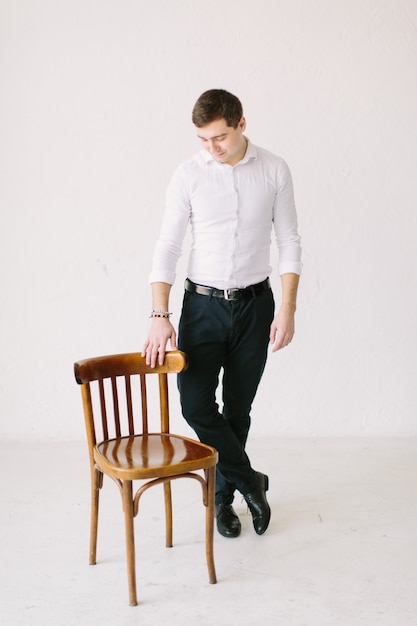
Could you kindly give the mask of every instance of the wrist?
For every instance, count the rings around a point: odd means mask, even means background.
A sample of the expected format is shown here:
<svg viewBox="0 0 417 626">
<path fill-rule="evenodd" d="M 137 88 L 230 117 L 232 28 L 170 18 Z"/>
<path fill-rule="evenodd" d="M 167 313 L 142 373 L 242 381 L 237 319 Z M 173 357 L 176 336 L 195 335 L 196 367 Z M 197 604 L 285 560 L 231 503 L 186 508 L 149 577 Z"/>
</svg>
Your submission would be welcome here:
<svg viewBox="0 0 417 626">
<path fill-rule="evenodd" d="M 151 311 L 150 318 L 169 318 L 172 314 L 172 313 L 166 310 L 162 309 L 154 309 Z"/>
<path fill-rule="evenodd" d="M 288 313 L 295 313 L 296 309 L 296 304 L 297 303 L 289 301 L 291 302 L 282 302 L 280 309 L 280 311 L 282 311 Z"/>
</svg>

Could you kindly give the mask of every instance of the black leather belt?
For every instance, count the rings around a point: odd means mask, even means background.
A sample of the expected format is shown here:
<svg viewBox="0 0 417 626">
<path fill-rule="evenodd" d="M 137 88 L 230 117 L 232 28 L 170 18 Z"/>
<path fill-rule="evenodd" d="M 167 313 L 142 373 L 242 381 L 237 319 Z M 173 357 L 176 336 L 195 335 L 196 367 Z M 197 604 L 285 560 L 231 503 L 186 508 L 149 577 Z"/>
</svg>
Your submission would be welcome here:
<svg viewBox="0 0 417 626">
<path fill-rule="evenodd" d="M 243 289 L 233 288 L 223 290 L 212 287 L 195 284 L 187 278 L 185 282 L 185 288 L 188 292 L 195 293 L 206 296 L 221 298 L 234 301 L 235 300 L 254 298 L 270 288 L 270 280 L 268 278 L 261 282 L 247 287 Z"/>
</svg>

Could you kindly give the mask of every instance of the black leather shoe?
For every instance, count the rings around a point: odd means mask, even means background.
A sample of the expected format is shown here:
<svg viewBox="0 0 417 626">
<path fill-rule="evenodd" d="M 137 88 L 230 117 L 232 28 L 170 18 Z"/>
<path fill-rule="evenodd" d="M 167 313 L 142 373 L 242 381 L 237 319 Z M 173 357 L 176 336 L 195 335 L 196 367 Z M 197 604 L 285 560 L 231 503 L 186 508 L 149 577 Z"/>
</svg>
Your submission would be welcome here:
<svg viewBox="0 0 417 626">
<path fill-rule="evenodd" d="M 257 471 L 257 480 L 254 488 L 244 496 L 246 502 L 252 515 L 255 532 L 259 535 L 263 534 L 266 530 L 270 522 L 271 512 L 265 493 L 269 487 L 269 477 Z"/>
<path fill-rule="evenodd" d="M 223 536 L 229 538 L 234 538 L 239 536 L 241 531 L 241 523 L 231 504 L 221 503 L 219 504 L 215 504 L 215 512 L 218 532 Z"/>
</svg>

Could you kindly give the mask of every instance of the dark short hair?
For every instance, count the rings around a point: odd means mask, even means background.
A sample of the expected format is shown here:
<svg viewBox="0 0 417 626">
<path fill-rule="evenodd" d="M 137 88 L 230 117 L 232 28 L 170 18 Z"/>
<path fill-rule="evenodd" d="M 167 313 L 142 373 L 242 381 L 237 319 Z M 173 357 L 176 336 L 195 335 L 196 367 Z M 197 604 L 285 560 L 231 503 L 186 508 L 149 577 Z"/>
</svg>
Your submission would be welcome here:
<svg viewBox="0 0 417 626">
<path fill-rule="evenodd" d="M 224 118 L 228 126 L 237 128 L 243 114 L 243 110 L 241 102 L 237 97 L 223 89 L 211 89 L 201 94 L 194 106 L 192 113 L 192 119 L 193 123 L 196 127 L 200 128 L 216 120 Z"/>
</svg>

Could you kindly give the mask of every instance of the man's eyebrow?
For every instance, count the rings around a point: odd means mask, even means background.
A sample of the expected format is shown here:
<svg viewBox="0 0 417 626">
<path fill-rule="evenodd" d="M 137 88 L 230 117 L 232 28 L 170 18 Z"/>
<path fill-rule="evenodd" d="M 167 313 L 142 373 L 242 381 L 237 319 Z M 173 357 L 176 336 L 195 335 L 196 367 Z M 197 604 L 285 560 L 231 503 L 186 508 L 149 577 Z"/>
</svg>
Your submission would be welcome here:
<svg viewBox="0 0 417 626">
<path fill-rule="evenodd" d="M 222 133 L 216 136 L 210 137 L 210 139 L 220 139 L 218 138 L 223 137 L 227 135 L 226 131 L 225 133 Z M 197 134 L 198 138 L 202 139 L 206 139 L 206 138 L 199 135 L 198 136 Z"/>
</svg>

